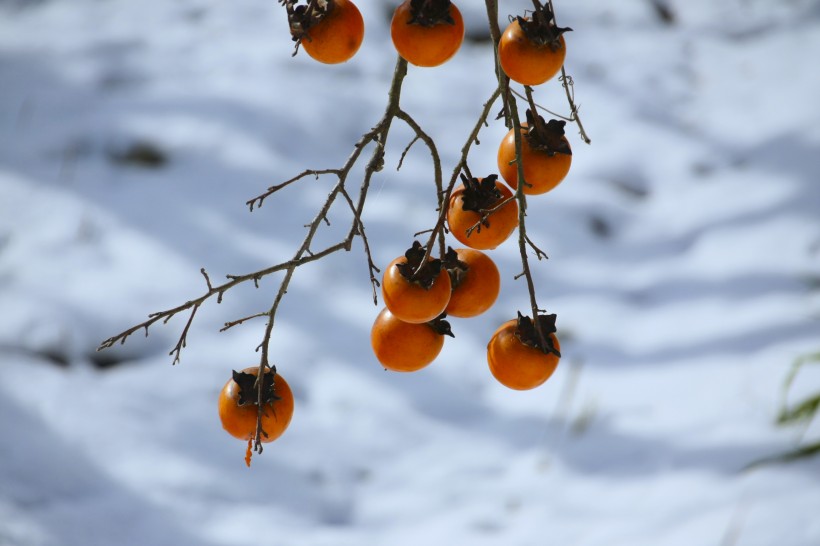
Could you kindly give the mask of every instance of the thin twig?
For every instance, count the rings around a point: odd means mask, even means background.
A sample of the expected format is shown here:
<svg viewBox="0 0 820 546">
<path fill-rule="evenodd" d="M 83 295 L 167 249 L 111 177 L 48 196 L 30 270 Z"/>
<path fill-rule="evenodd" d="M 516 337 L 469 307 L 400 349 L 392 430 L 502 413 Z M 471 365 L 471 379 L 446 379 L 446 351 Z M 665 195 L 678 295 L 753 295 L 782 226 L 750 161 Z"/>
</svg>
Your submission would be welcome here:
<svg viewBox="0 0 820 546">
<path fill-rule="evenodd" d="M 223 327 L 218 331 L 223 332 L 235 326 L 240 325 L 250 320 L 267 316 L 267 312 L 260 312 L 238 319 L 224 323 Z"/>
<path fill-rule="evenodd" d="M 572 119 L 578 127 L 581 138 L 587 144 L 591 144 L 591 140 L 585 130 L 579 115 L 579 109 L 575 102 L 574 91 L 574 83 L 572 77 L 568 75 L 564 66 L 562 64 L 561 71 L 561 75 L 559 79 L 565 91 L 566 97 L 569 104 Z M 553 20 L 555 20 L 555 10 L 552 0 L 547 0 L 551 11 L 553 15 Z"/>
<path fill-rule="evenodd" d="M 480 210 L 481 216 L 479 220 L 473 225 L 469 227 L 466 231 L 468 237 L 475 231 L 480 231 L 482 225 L 485 225 L 490 216 L 512 201 L 516 201 L 517 199 L 515 195 L 511 195 L 510 197 L 500 200 L 490 208 Z"/>
<path fill-rule="evenodd" d="M 180 361 L 181 353 L 182 348 L 186 347 L 187 343 L 187 336 L 197 311 L 199 309 L 199 305 L 195 305 L 192 309 L 186 324 L 182 331 L 177 343 L 173 349 L 168 354 L 174 356 L 172 364 L 174 365 Z"/>
<path fill-rule="evenodd" d="M 569 122 L 575 121 L 572 116 L 566 116 L 555 112 L 535 102 L 531 104 L 539 110 L 546 112 L 551 115 Z M 518 97 L 522 99 L 527 100 L 526 96 L 513 88 L 509 90 Z"/>
<path fill-rule="evenodd" d="M 403 151 L 401 155 L 398 163 L 396 169 L 397 171 L 401 170 L 404 160 L 407 154 L 412 147 L 415 142 L 419 140 L 419 136 L 417 133 L 412 140 L 408 144 Z"/>
<path fill-rule="evenodd" d="M 434 182 L 436 190 L 436 195 L 439 200 L 437 207 L 437 211 L 442 209 L 443 191 L 442 172 L 440 156 L 434 141 L 418 124 L 411 116 L 401 109 L 396 116 L 403 120 L 415 133 L 417 139 L 421 139 L 427 147 L 432 157 L 434 172 Z M 424 258 L 420 262 L 418 267 L 414 274 L 418 274 L 422 270 L 430 255 L 435 241 L 435 235 L 428 242 Z M 444 244 L 443 232 L 439 232 L 441 236 L 439 237 L 440 247 L 439 252 L 443 257 L 445 250 Z"/>
<path fill-rule="evenodd" d="M 378 304 L 378 295 L 377 288 L 381 285 L 376 275 L 380 270 L 375 264 L 372 255 L 367 237 L 365 231 L 365 226 L 360 216 L 357 212 L 356 206 L 347 191 L 343 189 L 342 194 L 348 203 L 350 208 L 354 215 L 354 217 L 357 221 L 354 225 L 356 230 L 355 234 L 361 236 L 368 264 L 368 268 L 373 295 L 374 306 Z M 349 239 L 352 241 L 352 237 Z"/>
<path fill-rule="evenodd" d="M 251 212 L 255 208 L 253 207 L 260 208 L 266 198 L 295 182 L 311 175 L 318 179 L 320 175 L 325 175 L 332 174 L 340 177 L 340 169 L 328 169 L 320 170 L 308 169 L 288 180 L 277 185 L 271 186 L 263 193 L 247 201 L 246 204 L 249 208 Z"/>
</svg>

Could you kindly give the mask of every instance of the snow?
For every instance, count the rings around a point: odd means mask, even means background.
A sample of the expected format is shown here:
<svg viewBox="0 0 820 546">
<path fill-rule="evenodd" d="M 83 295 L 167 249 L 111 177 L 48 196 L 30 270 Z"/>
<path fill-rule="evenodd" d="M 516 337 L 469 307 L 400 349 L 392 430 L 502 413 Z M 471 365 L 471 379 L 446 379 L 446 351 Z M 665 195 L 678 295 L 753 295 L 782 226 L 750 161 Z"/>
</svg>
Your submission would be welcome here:
<svg viewBox="0 0 820 546">
<path fill-rule="evenodd" d="M 556 2 L 559 24 L 570 26 L 568 64 L 591 147 L 569 129 L 574 156 L 572 173 L 555 191 L 530 201 L 528 233 L 551 259 L 533 263 L 539 303 L 557 314 L 564 358 L 553 379 L 534 391 L 511 392 L 493 381 L 486 366 L 485 343 L 497 325 L 529 307 L 516 245 L 508 242 L 492 253 L 504 276 L 499 302 L 482 317 L 452 320 L 455 334 L 433 366 L 411 375 L 382 371 L 369 348 L 369 329 L 376 315 L 362 245 L 298 269 L 277 316 L 270 354 L 296 394 L 296 409 L 290 429 L 245 468 L 243 444 L 225 435 L 217 420 L 215 398 L 232 370 L 256 364 L 264 325 L 253 321 L 221 333 L 223 323 L 269 308 L 281 275 L 230 292 L 199 309 L 179 365 L 168 355 L 188 317 L 182 314 L 103 353 L 95 350 L 103 339 L 205 292 L 204 267 L 214 281 L 290 259 L 333 180 L 306 178 L 249 212 L 245 201 L 308 168 L 338 168 L 382 114 L 395 61 L 386 19 L 394 2 L 360 2 L 368 32 L 359 54 L 343 66 L 323 66 L 292 50 L 282 9 L 275 1 L 0 1 L 0 531 L 1 546 L 214 545 L 264 544 L 325 545 L 497 544 L 810 546 L 820 544 L 818 459 L 748 468 L 748 464 L 820 436 L 817 423 L 803 432 L 774 426 L 784 380 L 794 359 L 818 348 L 820 240 L 820 74 L 810 64 L 820 51 L 820 5 L 815 1 L 669 2 L 677 20 L 664 26 L 647 2 Z M 401 104 L 436 141 L 448 174 L 494 85 L 487 43 L 469 41 L 449 64 L 430 69 L 409 68 Z M 395 170 L 412 133 L 397 120 L 388 141 L 385 169 L 374 178 L 364 217 L 374 259 L 384 265 L 435 221 L 431 161 L 419 142 Z M 492 173 L 503 125 L 495 121 L 482 131 L 469 159 L 473 173 Z M 168 157 L 157 169 L 124 164 L 115 159 L 136 143 L 151 144 Z M 331 245 L 346 234 L 350 217 L 341 205 L 316 240 Z M 461 1 L 469 35 L 484 33 L 484 3 Z M 564 113 L 567 106 L 558 82 L 536 89 L 538 103 Z M 820 377 L 817 367 L 800 372 L 790 400 L 816 391 Z M 530 3 L 503 1 L 501 13 L 521 12 Z"/>
</svg>

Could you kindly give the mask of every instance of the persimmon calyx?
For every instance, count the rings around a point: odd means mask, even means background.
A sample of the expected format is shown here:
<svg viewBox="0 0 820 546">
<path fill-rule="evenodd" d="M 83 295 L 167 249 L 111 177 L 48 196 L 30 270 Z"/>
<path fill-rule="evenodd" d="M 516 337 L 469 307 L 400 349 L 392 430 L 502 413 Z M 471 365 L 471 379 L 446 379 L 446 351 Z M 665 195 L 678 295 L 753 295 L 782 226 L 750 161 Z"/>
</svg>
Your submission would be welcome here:
<svg viewBox="0 0 820 546">
<path fill-rule="evenodd" d="M 288 16 L 288 20 L 292 39 L 295 42 L 301 42 L 306 36 L 309 41 L 308 30 L 320 22 L 331 13 L 336 6 L 334 0 L 309 0 L 307 5 L 295 5 L 300 0 L 284 0 Z"/>
<path fill-rule="evenodd" d="M 426 249 L 418 241 L 414 241 L 413 244 L 405 253 L 406 262 L 396 264 L 396 267 L 401 275 L 409 282 L 416 284 L 427 290 L 432 287 L 442 270 L 442 261 L 439 259 L 430 259 L 423 263 L 426 253 Z"/>
<path fill-rule="evenodd" d="M 441 24 L 446 24 L 455 25 L 455 22 L 450 13 L 451 0 L 410 0 L 410 17 L 407 24 L 416 24 L 425 27 L 432 27 Z"/>
<path fill-rule="evenodd" d="M 546 354 L 553 354 L 560 357 L 561 353 L 554 344 L 552 334 L 557 332 L 556 324 L 557 314 L 539 314 L 537 317 L 538 323 L 541 333 L 540 337 L 535 324 L 531 318 L 518 312 L 517 325 L 514 333 L 517 339 L 524 345 L 537 349 Z"/>
<path fill-rule="evenodd" d="M 232 375 L 234 382 L 239 386 L 239 395 L 237 405 L 241 406 L 252 405 L 258 405 L 259 401 L 259 394 L 256 375 L 250 373 L 240 372 L 233 370 Z M 262 405 L 281 399 L 274 394 L 273 385 L 274 387 L 275 368 L 265 371 L 262 380 Z"/>
<path fill-rule="evenodd" d="M 527 122 L 525 137 L 528 143 L 533 150 L 543 152 L 550 156 L 554 156 L 557 153 L 572 155 L 572 152 L 568 142 L 565 137 L 565 129 L 566 121 L 562 120 L 552 119 L 547 122 L 544 118 L 528 109 L 526 112 Z"/>
<path fill-rule="evenodd" d="M 534 3 L 536 7 L 529 19 L 518 15 L 516 18 L 521 28 L 528 40 L 534 44 L 541 46 L 546 46 L 555 51 L 561 48 L 560 37 L 564 33 L 573 30 L 568 27 L 558 27 L 555 23 L 554 14 L 549 4 L 541 5 L 537 2 Z"/>
<path fill-rule="evenodd" d="M 443 313 L 431 321 L 425 323 L 434 330 L 437 334 L 442 335 L 447 335 L 454 338 L 455 337 L 452 331 L 450 323 L 446 319 L 446 313 Z"/>
<path fill-rule="evenodd" d="M 443 267 L 447 270 L 450 277 L 452 289 L 458 288 L 464 280 L 469 269 L 469 265 L 465 262 L 459 259 L 458 254 L 453 248 L 448 246 L 447 251 L 442 261 Z"/>
<path fill-rule="evenodd" d="M 466 211 L 473 211 L 482 214 L 495 206 L 502 197 L 502 194 L 495 184 L 499 176 L 495 174 L 489 175 L 481 179 L 475 178 L 470 178 L 462 173 L 461 178 L 464 185 L 464 191 L 462 197 L 462 208 Z M 485 219 L 484 224 L 489 226 L 489 222 Z"/>
</svg>

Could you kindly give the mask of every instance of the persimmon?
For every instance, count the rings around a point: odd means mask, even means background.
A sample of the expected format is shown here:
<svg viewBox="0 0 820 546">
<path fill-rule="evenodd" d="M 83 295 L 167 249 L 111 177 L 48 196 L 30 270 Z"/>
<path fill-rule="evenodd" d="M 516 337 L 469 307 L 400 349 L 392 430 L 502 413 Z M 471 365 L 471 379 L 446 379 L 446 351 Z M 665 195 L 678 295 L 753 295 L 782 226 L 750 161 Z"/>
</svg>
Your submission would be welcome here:
<svg viewBox="0 0 820 546">
<path fill-rule="evenodd" d="M 564 64 L 566 53 L 566 43 L 562 33 L 571 29 L 555 27 L 551 11 L 547 7 L 536 11 L 531 18 L 516 17 L 507 27 L 499 40 L 498 55 L 500 64 L 507 77 L 521 84 L 532 86 L 542 84 L 555 76 Z"/>
<path fill-rule="evenodd" d="M 521 160 L 526 184 L 523 189 L 524 194 L 536 195 L 545 193 L 555 188 L 567 175 L 571 167 L 572 157 L 570 145 L 564 134 L 564 121 L 552 120 L 547 124 L 541 117 L 541 132 L 530 122 L 521 124 Z M 518 164 L 516 160 L 514 129 L 511 129 L 500 143 L 497 155 L 498 168 L 503 179 L 515 190 L 518 185 Z M 529 110 L 528 118 L 532 120 Z"/>
<path fill-rule="evenodd" d="M 280 437 L 289 426 L 294 409 L 294 400 L 292 392 L 286 380 L 280 374 L 273 371 L 267 371 L 263 377 L 263 404 L 261 408 L 258 404 L 258 391 L 255 384 L 258 373 L 258 367 L 248 367 L 239 372 L 234 371 L 232 378 L 228 380 L 219 394 L 218 403 L 218 412 L 223 428 L 231 435 L 241 440 L 251 441 L 255 436 L 259 411 L 262 411 L 261 425 L 263 433 L 259 439 L 263 442 L 271 442 Z"/>
<path fill-rule="evenodd" d="M 405 60 L 414 65 L 422 67 L 432 67 L 440 65 L 452 58 L 461 46 L 464 35 L 464 25 L 462 16 L 458 8 L 448 0 L 406 0 L 395 9 L 391 24 L 391 37 L 396 50 Z"/>
<path fill-rule="evenodd" d="M 431 323 L 408 323 L 397 318 L 388 308 L 384 308 L 377 317 L 371 329 L 371 345 L 375 355 L 385 369 L 400 372 L 411 372 L 419 370 L 430 364 L 439 354 L 443 346 L 445 334 L 452 335 L 446 322 L 442 320 Z"/>
<path fill-rule="evenodd" d="M 473 317 L 482 314 L 490 308 L 497 298 L 500 290 L 500 273 L 494 261 L 486 254 L 478 250 L 467 248 L 460 248 L 455 250 L 457 261 L 452 268 L 448 267 L 453 288 L 450 300 L 445 310 L 447 315 L 463 318 Z"/>
<path fill-rule="evenodd" d="M 531 321 L 528 317 L 522 317 L 519 312 L 519 318 L 510 320 L 502 324 L 493 335 L 487 346 L 487 357 L 490 370 L 495 379 L 507 387 L 516 390 L 529 390 L 541 385 L 553 374 L 560 360 L 560 347 L 554 328 L 555 315 L 539 316 L 542 322 L 542 331 L 547 341 L 547 347 L 541 347 Z M 552 327 L 548 326 L 551 319 Z"/>
<path fill-rule="evenodd" d="M 307 27 L 301 35 L 301 46 L 311 57 L 320 62 L 327 64 L 337 64 L 347 61 L 355 55 L 362 43 L 364 35 L 364 24 L 362 16 L 356 5 L 349 0 L 331 0 L 327 5 L 329 10 L 315 23 Z"/>
<path fill-rule="evenodd" d="M 449 301 L 451 292 L 451 281 L 446 269 L 442 267 L 441 260 L 431 258 L 420 268 L 426 250 L 416 240 L 413 245 L 404 255 L 393 260 L 385 270 L 382 282 L 382 294 L 386 307 L 400 320 L 411 323 L 424 323 L 432 320 L 444 311 Z"/>
<path fill-rule="evenodd" d="M 491 175 L 485 178 L 471 179 L 463 177 L 464 183 L 452 192 L 448 205 L 447 220 L 449 230 L 458 241 L 473 249 L 483 250 L 495 248 L 508 238 L 518 225 L 518 206 L 514 200 L 507 201 L 512 197 L 512 192 L 507 186 L 497 179 L 497 175 Z"/>
</svg>

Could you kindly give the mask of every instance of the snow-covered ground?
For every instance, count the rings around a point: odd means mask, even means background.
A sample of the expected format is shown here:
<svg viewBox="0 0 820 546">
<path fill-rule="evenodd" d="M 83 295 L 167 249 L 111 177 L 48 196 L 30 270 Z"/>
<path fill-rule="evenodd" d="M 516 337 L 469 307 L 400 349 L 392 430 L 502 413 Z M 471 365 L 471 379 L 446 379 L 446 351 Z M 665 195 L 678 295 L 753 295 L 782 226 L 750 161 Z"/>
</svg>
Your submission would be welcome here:
<svg viewBox="0 0 820 546">
<path fill-rule="evenodd" d="M 535 391 L 513 392 L 492 381 L 485 360 L 486 341 L 497 325 L 529 306 L 514 242 L 492 252 L 504 276 L 501 299 L 484 317 L 452 321 L 456 335 L 431 367 L 411 375 L 384 372 L 369 351 L 369 329 L 375 315 L 362 245 L 299 269 L 278 315 L 270 354 L 296 393 L 296 411 L 289 431 L 245 468 L 243 446 L 220 428 L 214 399 L 232 370 L 256 364 L 263 326 L 258 320 L 219 334 L 223 322 L 268 309 L 279 279 L 232 291 L 199 311 L 178 366 L 168 355 L 185 323 L 183 315 L 105 353 L 94 352 L 101 340 L 204 291 L 203 266 L 214 280 L 284 261 L 294 253 L 332 182 L 306 179 L 248 213 L 245 201 L 306 168 L 337 168 L 382 114 L 395 60 L 387 26 L 393 1 L 359 1 L 368 28 L 365 43 L 352 62 L 330 68 L 292 51 L 282 8 L 275 1 L 145 0 L 4 0 L 0 10 L 0 546 L 218 545 L 365 546 L 444 544 L 690 546 L 810 546 L 820 544 L 820 460 L 743 470 L 750 462 L 797 446 L 801 432 L 774 427 L 784 376 L 796 356 L 820 348 L 820 102 L 820 1 L 671 0 L 674 24 L 663 23 L 648 0 L 556 2 L 559 24 L 571 27 L 567 64 L 593 145 L 585 146 L 571 127 L 574 169 L 558 190 L 530 201 L 528 233 L 551 258 L 534 265 L 540 303 L 557 314 L 564 358 L 553 379 Z M 408 70 L 401 104 L 439 143 L 445 169 L 451 167 L 494 84 L 488 42 L 470 41 L 442 68 Z M 394 167 L 412 135 L 397 122 L 390 136 L 385 170 L 375 178 L 364 217 L 375 259 L 383 266 L 435 221 L 430 155 L 417 143 L 397 173 Z M 474 174 L 495 172 L 495 145 L 506 130 L 496 121 L 483 131 L 469 161 Z M 166 163 L 155 167 L 122 162 L 122 154 L 142 142 L 165 153 Z M 471 38 L 486 34 L 482 1 L 460 1 Z M 538 103 L 566 112 L 561 86 L 556 81 L 537 89 Z M 318 239 L 330 243 L 348 229 L 349 219 L 341 207 Z M 818 390 L 818 367 L 800 375 L 792 396 Z M 502 2 L 502 13 L 522 12 L 530 2 Z"/>
</svg>

